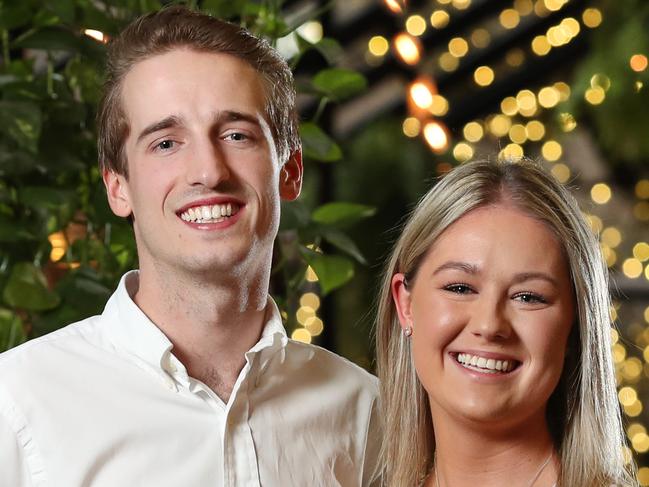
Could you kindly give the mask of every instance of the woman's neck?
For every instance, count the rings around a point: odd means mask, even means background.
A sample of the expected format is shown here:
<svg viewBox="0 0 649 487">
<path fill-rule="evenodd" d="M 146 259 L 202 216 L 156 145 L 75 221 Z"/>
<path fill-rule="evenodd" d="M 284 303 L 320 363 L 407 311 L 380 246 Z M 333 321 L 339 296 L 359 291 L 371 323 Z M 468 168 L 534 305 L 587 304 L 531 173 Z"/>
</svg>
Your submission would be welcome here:
<svg viewBox="0 0 649 487">
<path fill-rule="evenodd" d="M 478 485 L 485 487 L 552 487 L 556 482 L 560 468 L 557 455 L 544 417 L 524 424 L 500 430 L 479 425 L 446 420 L 434 422 L 434 428 L 436 449 L 435 458 L 435 467 L 426 484 L 427 487 L 465 487 Z"/>
</svg>

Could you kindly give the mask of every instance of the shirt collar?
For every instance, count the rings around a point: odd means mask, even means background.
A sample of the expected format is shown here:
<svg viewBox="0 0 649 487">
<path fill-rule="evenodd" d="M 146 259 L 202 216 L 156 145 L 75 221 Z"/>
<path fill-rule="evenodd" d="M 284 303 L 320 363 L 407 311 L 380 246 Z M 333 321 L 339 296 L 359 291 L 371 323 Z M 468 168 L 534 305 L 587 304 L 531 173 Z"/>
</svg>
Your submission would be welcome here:
<svg viewBox="0 0 649 487">
<path fill-rule="evenodd" d="M 136 304 L 133 300 L 139 285 L 139 271 L 130 271 L 122 277 L 116 290 L 109 300 L 102 316 L 108 319 L 110 325 L 107 331 L 116 347 L 134 357 L 141 367 L 146 369 L 166 382 L 170 380 L 168 367 L 171 361 L 178 362 L 179 368 L 184 369 L 178 361 L 171 357 L 173 345 L 160 329 L 156 326 Z M 260 364 L 263 369 L 272 355 L 279 350 L 284 348 L 289 341 L 281 319 L 280 313 L 274 300 L 269 296 L 264 318 L 265 322 L 260 339 L 245 355 L 246 360 L 249 364 L 255 355 L 262 352 Z"/>
</svg>

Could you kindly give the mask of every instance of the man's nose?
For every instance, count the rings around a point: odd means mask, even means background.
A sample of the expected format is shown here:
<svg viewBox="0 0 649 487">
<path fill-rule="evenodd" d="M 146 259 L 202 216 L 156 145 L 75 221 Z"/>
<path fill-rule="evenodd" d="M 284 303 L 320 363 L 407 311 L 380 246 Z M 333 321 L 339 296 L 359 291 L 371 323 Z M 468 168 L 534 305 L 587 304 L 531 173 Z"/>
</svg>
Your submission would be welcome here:
<svg viewBox="0 0 649 487">
<path fill-rule="evenodd" d="M 475 335 L 490 341 L 508 339 L 512 333 L 512 325 L 506 309 L 506 305 L 507 299 L 496 296 L 483 295 L 479 297 L 479 302 L 471 319 L 470 324 L 470 331 Z"/>
<path fill-rule="evenodd" d="M 209 140 L 206 140 L 196 144 L 195 149 L 190 156 L 191 160 L 187 161 L 187 172 L 186 170 L 187 182 L 191 185 L 201 185 L 210 188 L 215 188 L 220 182 L 230 179 L 230 172 L 227 161 L 222 151 L 216 144 Z"/>
</svg>

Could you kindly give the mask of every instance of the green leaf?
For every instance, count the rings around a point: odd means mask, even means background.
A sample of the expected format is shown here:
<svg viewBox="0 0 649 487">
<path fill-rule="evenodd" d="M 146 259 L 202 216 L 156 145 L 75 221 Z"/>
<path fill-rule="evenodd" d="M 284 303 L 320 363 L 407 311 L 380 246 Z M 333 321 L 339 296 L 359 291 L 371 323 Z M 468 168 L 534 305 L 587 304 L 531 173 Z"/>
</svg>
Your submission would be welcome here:
<svg viewBox="0 0 649 487">
<path fill-rule="evenodd" d="M 34 30 L 30 30 L 15 40 L 12 47 L 17 48 L 26 48 L 48 50 L 61 50 L 66 51 L 79 52 L 84 49 L 84 39 L 70 30 L 56 26 L 47 26 Z"/>
<path fill-rule="evenodd" d="M 315 124 L 311 122 L 301 123 L 300 130 L 303 146 L 303 151 L 306 156 L 319 161 L 328 162 L 336 161 L 342 159 L 342 152 L 339 146 L 325 133 Z"/>
<path fill-rule="evenodd" d="M 38 141 L 40 136 L 42 123 L 41 118 L 41 113 L 38 105 L 28 102 L 4 101 L 0 101 L 0 125 L 7 134 L 20 146 L 33 153 L 37 153 Z"/>
<path fill-rule="evenodd" d="M 30 186 L 19 189 L 19 200 L 26 206 L 34 208 L 44 208 L 56 209 L 66 205 L 69 206 L 73 205 L 76 196 L 74 191 L 70 189 L 61 189 L 49 187 Z"/>
<path fill-rule="evenodd" d="M 10 305 L 14 307 L 34 311 L 42 311 L 54 308 L 59 304 L 60 300 L 59 296 L 48 288 L 45 276 L 40 269 L 29 262 L 20 262 L 13 267 L 5 288 L 3 294 L 4 300 Z"/>
<path fill-rule="evenodd" d="M 343 202 L 331 202 L 323 205 L 315 209 L 312 214 L 312 220 L 320 224 L 333 225 L 346 225 L 374 215 L 376 209 L 370 206 L 360 204 Z"/>
<path fill-rule="evenodd" d="M 335 39 L 329 38 L 323 38 L 313 46 L 326 60 L 330 64 L 334 64 L 341 58 L 344 53 L 342 46 Z"/>
<path fill-rule="evenodd" d="M 352 239 L 347 235 L 336 229 L 327 229 L 322 233 L 325 240 L 337 248 L 345 252 L 355 259 L 360 263 L 365 265 L 367 263 L 364 257 Z"/>
<path fill-rule="evenodd" d="M 366 89 L 367 85 L 367 81 L 364 76 L 357 72 L 350 70 L 338 68 L 330 68 L 321 71 L 313 78 L 313 86 L 321 93 L 335 100 L 340 101 L 359 93 Z"/>
<path fill-rule="evenodd" d="M 5 243 L 31 240 L 35 239 L 35 236 L 25 229 L 23 225 L 4 216 L 0 215 L 0 241 Z"/>
<path fill-rule="evenodd" d="M 73 23 L 75 18 L 75 0 L 49 0 L 45 2 L 46 4 L 46 8 L 59 17 L 62 22 L 69 24 Z"/>
<path fill-rule="evenodd" d="M 23 175 L 35 169 L 38 165 L 38 161 L 34 155 L 23 150 L 11 150 L 3 144 L 0 144 L 0 177 L 9 176 Z"/>
<path fill-rule="evenodd" d="M 28 2 L 20 1 L 10 2 L 6 1 L 4 2 L 0 2 L 0 29 L 14 29 L 22 26 L 26 24 L 31 20 L 33 13 Z"/>
<path fill-rule="evenodd" d="M 324 296 L 333 290 L 340 287 L 349 281 L 354 276 L 354 267 L 352 261 L 344 257 L 335 255 L 324 255 L 304 248 L 302 253 L 307 263 L 311 266 L 318 277 L 319 285 Z"/>
<path fill-rule="evenodd" d="M 281 201 L 281 210 L 280 231 L 305 227 L 309 224 L 310 218 L 310 213 L 306 206 L 301 201 Z"/>
<path fill-rule="evenodd" d="M 244 12 L 244 7 L 248 0 L 205 0 L 202 4 L 202 10 L 216 17 L 226 19 L 230 19 L 234 17 L 239 16 Z"/>
<path fill-rule="evenodd" d="M 11 310 L 0 308 L 0 352 L 10 349 L 24 342 L 27 338 L 24 331 L 22 320 Z"/>
</svg>

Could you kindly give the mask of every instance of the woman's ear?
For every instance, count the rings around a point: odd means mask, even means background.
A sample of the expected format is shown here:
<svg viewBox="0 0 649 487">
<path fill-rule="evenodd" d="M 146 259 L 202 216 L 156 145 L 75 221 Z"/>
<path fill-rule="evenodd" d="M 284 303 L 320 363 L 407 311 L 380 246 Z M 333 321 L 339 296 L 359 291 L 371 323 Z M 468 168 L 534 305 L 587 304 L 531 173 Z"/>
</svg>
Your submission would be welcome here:
<svg viewBox="0 0 649 487">
<path fill-rule="evenodd" d="M 397 273 L 392 277 L 391 286 L 392 297 L 394 301 L 401 327 L 404 332 L 407 336 L 413 332 L 413 324 L 411 308 L 411 291 L 408 289 L 404 273 Z"/>
<path fill-rule="evenodd" d="M 109 206 L 115 215 L 122 217 L 128 217 L 132 214 L 132 209 L 129 192 L 128 183 L 125 177 L 112 171 L 105 169 L 102 175 L 107 194 Z"/>
</svg>

